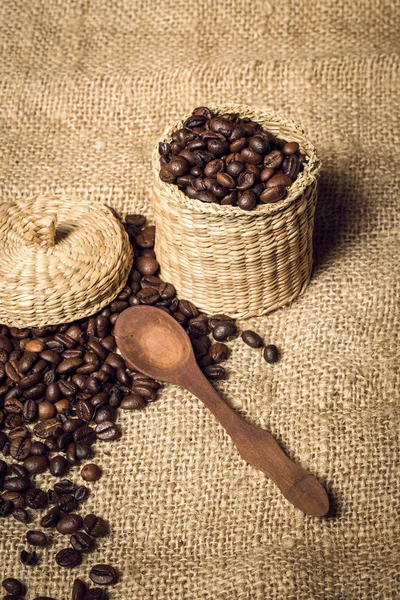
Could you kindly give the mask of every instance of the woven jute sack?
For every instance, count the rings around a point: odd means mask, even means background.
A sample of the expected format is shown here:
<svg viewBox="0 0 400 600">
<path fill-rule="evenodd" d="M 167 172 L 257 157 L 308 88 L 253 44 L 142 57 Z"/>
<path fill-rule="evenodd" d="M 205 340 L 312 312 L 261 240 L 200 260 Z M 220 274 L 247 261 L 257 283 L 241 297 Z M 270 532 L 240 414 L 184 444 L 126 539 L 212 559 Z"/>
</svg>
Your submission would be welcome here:
<svg viewBox="0 0 400 600">
<path fill-rule="evenodd" d="M 111 209 L 99 202 L 86 202 L 73 198 L 48 195 L 42 195 L 23 200 L 0 203 L 0 323 L 13 327 L 26 327 L 58 324 L 90 316 L 112 301 L 125 285 L 133 260 L 132 250 L 127 233 Z"/>
<path fill-rule="evenodd" d="M 301 152 L 308 158 L 303 170 L 289 189 L 286 198 L 273 204 L 258 204 L 252 212 L 236 207 L 205 203 L 188 197 L 174 184 L 164 183 L 159 177 L 160 164 L 158 148 L 159 142 L 169 142 L 174 131 L 181 128 L 189 115 L 168 127 L 158 141 L 152 156 L 154 180 L 153 203 L 157 232 L 155 249 L 161 270 L 161 277 L 174 284 L 180 297 L 189 298 L 201 309 L 208 313 L 224 312 L 234 317 L 246 317 L 263 315 L 290 302 L 303 292 L 309 282 L 312 268 L 312 239 L 317 192 L 317 182 L 321 165 L 314 149 L 301 127 L 279 111 L 268 108 L 255 108 L 244 105 L 230 105 L 210 106 L 213 112 L 220 114 L 231 112 L 253 119 L 279 138 L 299 143 Z"/>
</svg>

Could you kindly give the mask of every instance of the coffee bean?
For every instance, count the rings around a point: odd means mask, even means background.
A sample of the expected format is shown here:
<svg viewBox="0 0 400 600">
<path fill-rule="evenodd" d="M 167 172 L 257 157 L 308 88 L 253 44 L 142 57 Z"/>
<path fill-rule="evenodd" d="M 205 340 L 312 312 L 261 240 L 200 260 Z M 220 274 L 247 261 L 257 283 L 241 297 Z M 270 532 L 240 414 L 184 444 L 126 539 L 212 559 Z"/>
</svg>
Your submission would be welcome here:
<svg viewBox="0 0 400 600">
<path fill-rule="evenodd" d="M 234 124 L 228 120 L 220 117 L 213 117 L 209 122 L 209 126 L 211 130 L 217 133 L 221 133 L 224 137 L 228 138 L 232 133 L 234 129 Z"/>
<path fill-rule="evenodd" d="M 23 549 L 20 553 L 20 559 L 22 564 L 26 566 L 34 566 L 38 563 L 38 559 L 36 551 L 29 552 Z"/>
<path fill-rule="evenodd" d="M 257 202 L 257 197 L 254 191 L 252 190 L 245 190 L 240 196 L 238 200 L 237 205 L 244 210 L 252 210 L 255 206 Z"/>
<path fill-rule="evenodd" d="M 47 494 L 42 490 L 38 488 L 30 488 L 26 493 L 25 497 L 27 506 L 34 509 L 38 509 L 43 507 L 47 504 L 48 500 Z"/>
<path fill-rule="evenodd" d="M 13 512 L 13 517 L 18 521 L 22 523 L 27 524 L 30 522 L 30 516 L 28 512 L 23 508 L 16 508 Z"/>
<path fill-rule="evenodd" d="M 124 398 L 121 403 L 120 406 L 123 410 L 135 410 L 143 408 L 146 406 L 146 403 L 142 396 L 136 395 L 129 395 Z M 98 422 L 103 422 L 102 420 Z M 97 414 L 96 417 L 97 419 Z"/>
<path fill-rule="evenodd" d="M 223 322 L 215 327 L 212 332 L 214 339 L 221 342 L 225 341 L 235 336 L 237 332 L 236 324 L 232 321 Z"/>
<path fill-rule="evenodd" d="M 91 514 L 86 515 L 83 521 L 83 526 L 86 532 L 90 535 L 96 538 L 104 536 L 108 534 L 108 528 L 105 522 L 101 517 L 97 517 L 95 514 L 91 513 Z"/>
<path fill-rule="evenodd" d="M 57 411 L 55 407 L 52 403 L 47 400 L 44 400 L 38 404 L 38 414 L 40 421 L 44 421 L 48 419 L 52 419 L 56 415 Z"/>
<path fill-rule="evenodd" d="M 89 489 L 85 486 L 80 486 L 74 491 L 74 496 L 78 503 L 80 503 L 84 501 L 88 498 L 89 494 Z"/>
<path fill-rule="evenodd" d="M 78 531 L 83 525 L 83 520 L 81 516 L 76 514 L 66 514 L 61 517 L 56 526 L 57 531 L 62 534 L 66 535 L 70 535 Z"/>
<path fill-rule="evenodd" d="M 244 161 L 250 164 L 259 164 L 263 161 L 263 156 L 249 147 L 250 148 L 245 148 L 240 152 L 241 156 Z"/>
<path fill-rule="evenodd" d="M 58 353 L 52 350 L 44 350 L 44 351 L 40 353 L 40 357 L 47 362 L 52 363 L 50 364 L 58 365 L 62 362 L 62 358 L 60 357 Z"/>
<path fill-rule="evenodd" d="M 281 185 L 276 186 L 267 188 L 259 197 L 261 202 L 266 203 L 271 203 L 276 202 L 282 199 L 287 195 L 287 191 L 285 187 Z"/>
<path fill-rule="evenodd" d="M 58 506 L 55 506 L 48 512 L 43 516 L 40 522 L 41 526 L 45 528 L 55 527 L 61 517 L 61 512 Z"/>
<path fill-rule="evenodd" d="M 23 594 L 24 596 L 25 589 L 23 585 L 18 579 L 14 578 L 7 578 L 2 581 L 2 585 L 8 594 L 13 594 L 22 596 Z"/>
<path fill-rule="evenodd" d="M 118 576 L 115 570 L 111 565 L 105 564 L 97 564 L 92 567 L 89 574 L 90 579 L 97 585 L 112 585 L 116 584 L 118 580 Z"/>
<path fill-rule="evenodd" d="M 32 367 L 36 361 L 39 355 L 35 352 L 29 352 L 25 347 L 25 351 L 21 357 L 19 361 L 18 368 L 19 366 L 19 371 L 23 374 L 27 373 Z M 43 347 L 44 349 L 44 344 L 42 344 L 39 342 Z"/>
<path fill-rule="evenodd" d="M 71 568 L 77 566 L 81 563 L 82 559 L 81 553 L 73 549 L 69 548 L 66 548 L 61 550 L 57 553 L 55 558 L 58 565 L 67 568 Z"/>
<path fill-rule="evenodd" d="M 246 171 L 242 173 L 238 176 L 236 189 L 244 191 L 254 186 L 256 182 L 256 178 L 253 172 Z"/>
<path fill-rule="evenodd" d="M 84 480 L 87 481 L 92 482 L 96 481 L 100 479 L 102 474 L 101 469 L 95 464 L 92 463 L 85 465 L 81 471 L 81 475 Z"/>
<path fill-rule="evenodd" d="M 24 461 L 23 466 L 29 473 L 34 474 L 38 474 L 42 473 L 46 471 L 49 465 L 49 459 L 44 455 L 37 456 L 31 456 Z"/>
<path fill-rule="evenodd" d="M 283 173 L 287 175 L 292 181 L 295 181 L 297 177 L 300 170 L 301 164 L 299 158 L 295 155 L 286 156 L 283 162 L 282 169 Z"/>
<path fill-rule="evenodd" d="M 278 185 L 282 185 L 286 187 L 291 185 L 292 184 L 292 180 L 288 176 L 283 173 L 278 173 L 269 179 L 266 184 L 266 188 L 273 187 Z"/>
<path fill-rule="evenodd" d="M 21 414 L 23 411 L 23 405 L 21 401 L 16 398 L 7 398 L 7 396 L 4 402 L 4 410 L 9 414 Z"/>
<path fill-rule="evenodd" d="M 29 480 L 21 477 L 12 477 L 5 480 L 3 484 L 4 489 L 8 491 L 17 492 L 23 492 L 29 489 L 31 485 Z"/>
<path fill-rule="evenodd" d="M 33 546 L 39 547 L 43 547 L 47 545 L 48 543 L 48 539 L 47 535 L 43 532 L 36 530 L 29 530 L 26 534 L 26 539 L 28 543 L 29 544 Z"/>
<path fill-rule="evenodd" d="M 255 332 L 251 330 L 247 330 L 243 331 L 241 336 L 243 341 L 249 346 L 253 348 L 261 348 L 263 345 L 263 341 L 261 337 Z"/>
<path fill-rule="evenodd" d="M 74 581 L 72 591 L 72 600 L 84 600 L 84 597 L 87 591 L 87 586 L 81 579 L 77 578 Z"/>
<path fill-rule="evenodd" d="M 99 407 L 96 411 L 95 418 L 94 416 L 94 421 L 97 425 L 98 424 L 104 421 L 115 421 L 117 416 L 116 410 L 110 406 L 105 406 L 99 405 Z M 122 403 L 121 406 L 122 408 Z"/>
<path fill-rule="evenodd" d="M 261 172 L 260 177 L 262 182 L 265 183 L 275 174 L 275 169 L 270 167 L 265 167 Z"/>
<path fill-rule="evenodd" d="M 276 363 L 279 359 L 279 353 L 278 348 L 274 345 L 267 345 L 264 350 L 264 351 L 263 355 L 266 362 L 271 364 Z"/>
<path fill-rule="evenodd" d="M 112 441 L 117 439 L 119 435 L 119 430 L 113 422 L 109 421 L 104 421 L 96 426 L 96 435 L 98 439 L 105 441 Z"/>
<path fill-rule="evenodd" d="M 277 150 L 272 150 L 271 152 L 264 157 L 264 162 L 263 160 L 264 167 L 268 167 L 271 168 L 276 169 L 280 167 L 283 161 L 283 155 L 281 151 Z"/>
<path fill-rule="evenodd" d="M 49 469 L 51 474 L 56 477 L 61 477 L 65 475 L 69 468 L 69 464 L 65 457 L 59 455 L 52 458 L 49 465 Z"/>
<path fill-rule="evenodd" d="M 103 590 L 99 588 L 90 588 L 92 589 L 88 590 L 83 599 L 84 600 L 106 600 L 107 597 Z"/>
<path fill-rule="evenodd" d="M 282 153 L 285 155 L 291 155 L 296 153 L 299 149 L 299 144 L 296 142 L 286 142 L 282 149 Z"/>
<path fill-rule="evenodd" d="M 226 377 L 226 372 L 224 368 L 222 366 L 218 365 L 210 365 L 204 367 L 203 370 L 204 373 L 207 378 L 213 380 L 222 379 Z"/>
<path fill-rule="evenodd" d="M 52 418 L 38 423 L 35 426 L 33 430 L 37 437 L 42 439 L 46 439 L 51 437 L 60 435 L 62 430 L 62 426 L 56 419 Z"/>
<path fill-rule="evenodd" d="M 78 418 L 84 421 L 90 422 L 92 419 L 94 415 L 94 408 L 92 404 L 88 401 L 86 400 L 80 400 L 76 403 L 75 407 L 76 413 Z"/>
<path fill-rule="evenodd" d="M 224 322 L 233 322 L 232 318 L 224 314 L 217 314 L 208 318 L 208 325 L 211 331 L 213 331 L 216 326 Z"/>
<path fill-rule="evenodd" d="M 9 338 L 4 335 L 0 334 L 0 350 L 2 350 L 8 353 L 11 353 L 13 350 L 13 346 Z"/>
<path fill-rule="evenodd" d="M 248 143 L 250 149 L 262 155 L 266 153 L 269 145 L 267 140 L 259 135 L 255 135 L 255 136 L 250 137 Z"/>
<path fill-rule="evenodd" d="M 76 443 L 81 443 L 87 445 L 91 445 L 96 441 L 96 437 L 97 427 L 96 432 L 88 425 L 83 425 L 73 433 L 73 438 Z"/>
<path fill-rule="evenodd" d="M 48 449 L 44 443 L 37 441 L 36 441 L 32 443 L 30 451 L 30 454 L 34 456 L 38 456 L 42 455 L 47 454 L 48 450 Z"/>
<path fill-rule="evenodd" d="M 32 444 L 29 438 L 18 437 L 12 441 L 10 445 L 10 454 L 15 460 L 20 461 L 24 461 L 30 455 Z"/>
<path fill-rule="evenodd" d="M 0 498 L 0 517 L 5 517 L 13 512 L 14 508 L 12 501 L 6 500 L 2 498 Z"/>
<path fill-rule="evenodd" d="M 67 513 L 68 513 L 72 512 L 78 508 L 78 503 L 74 495 L 70 494 L 65 494 L 61 495 L 58 501 L 58 506 L 62 512 Z"/>
<path fill-rule="evenodd" d="M 215 343 L 210 346 L 208 352 L 209 356 L 210 356 L 215 364 L 218 364 L 223 361 L 227 360 L 229 353 L 229 347 L 222 343 Z"/>
<path fill-rule="evenodd" d="M 94 539 L 84 532 L 76 532 L 71 535 L 70 539 L 70 543 L 73 548 L 78 551 L 83 553 L 88 552 L 92 550 L 94 546 Z"/>
</svg>

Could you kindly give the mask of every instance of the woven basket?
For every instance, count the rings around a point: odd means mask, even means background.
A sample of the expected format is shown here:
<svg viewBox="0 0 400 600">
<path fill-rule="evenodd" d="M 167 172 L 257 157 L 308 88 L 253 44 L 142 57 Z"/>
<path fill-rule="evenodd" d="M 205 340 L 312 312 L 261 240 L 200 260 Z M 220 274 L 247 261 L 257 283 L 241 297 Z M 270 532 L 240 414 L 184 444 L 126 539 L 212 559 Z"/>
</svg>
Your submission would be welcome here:
<svg viewBox="0 0 400 600">
<path fill-rule="evenodd" d="M 225 105 L 211 108 L 216 113 L 237 112 L 242 117 L 249 117 L 280 138 L 299 143 L 301 152 L 309 157 L 304 169 L 290 188 L 286 198 L 274 204 L 261 204 L 249 212 L 236 207 L 205 203 L 188 197 L 175 185 L 162 182 L 159 176 L 160 165 L 157 141 L 152 158 L 155 182 L 153 198 L 157 234 L 155 248 L 163 279 L 174 284 L 180 297 L 189 299 L 207 314 L 223 312 L 235 317 L 247 317 L 265 314 L 288 303 L 302 293 L 309 282 L 312 265 L 312 238 L 316 196 L 317 179 L 320 169 L 320 163 L 311 144 L 300 127 L 281 113 L 268 108 L 253 108 L 242 105 Z M 188 116 L 167 128 L 159 141 L 170 141 L 173 132 L 181 127 Z"/>
<path fill-rule="evenodd" d="M 85 202 L 56 197 L 36 197 L 21 201 L 0 203 L 0 323 L 17 327 L 39 326 L 63 323 L 88 316 L 101 309 L 115 297 L 124 286 L 133 260 L 132 249 L 126 232 L 107 206 L 97 202 Z"/>
</svg>

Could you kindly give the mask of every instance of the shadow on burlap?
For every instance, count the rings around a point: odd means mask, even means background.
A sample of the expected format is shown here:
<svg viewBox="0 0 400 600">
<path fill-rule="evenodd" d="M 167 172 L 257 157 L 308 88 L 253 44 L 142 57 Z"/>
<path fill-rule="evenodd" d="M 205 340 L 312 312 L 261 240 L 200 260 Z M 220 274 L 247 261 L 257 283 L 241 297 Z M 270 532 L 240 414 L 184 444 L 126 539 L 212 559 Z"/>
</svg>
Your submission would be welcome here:
<svg viewBox="0 0 400 600">
<path fill-rule="evenodd" d="M 107 561 L 119 567 L 122 579 L 111 595 L 118 600 L 385 600 L 399 598 L 399 463 L 398 238 L 399 149 L 398 122 L 399 39 L 393 26 L 399 16 L 399 3 L 365 1 L 363 7 L 350 2 L 287 2 L 208 0 L 202 3 L 119 0 L 110 1 L 6 0 L 0 4 L 1 47 L 0 138 L 2 153 L 0 192 L 4 200 L 39 192 L 76 192 L 83 198 L 101 199 L 123 213 L 144 211 L 150 218 L 151 145 L 169 122 L 202 103 L 237 102 L 278 107 L 303 125 L 324 163 L 316 219 L 314 276 L 305 294 L 292 305 L 263 318 L 245 322 L 281 348 L 282 360 L 274 366 L 264 364 L 260 353 L 233 341 L 228 380 L 219 386 L 225 398 L 249 421 L 271 429 L 290 456 L 324 482 L 332 497 L 333 515 L 323 520 L 306 517 L 289 505 L 270 481 L 241 460 L 226 434 L 196 399 L 172 386 L 165 386 L 158 401 L 139 414 L 123 414 L 119 420 L 124 433 L 120 443 L 98 445 L 97 456 L 105 471 L 84 507 L 108 518 L 112 532 L 76 571 L 62 570 L 54 564 L 54 552 L 66 542 L 57 536 L 43 555 L 41 568 L 20 567 L 16 555 L 23 547 L 24 526 L 10 519 L 3 522 L 0 537 L 0 576 L 18 575 L 28 584 L 31 598 L 40 593 L 68 600 L 75 575 L 88 579 L 90 564 Z"/>
</svg>

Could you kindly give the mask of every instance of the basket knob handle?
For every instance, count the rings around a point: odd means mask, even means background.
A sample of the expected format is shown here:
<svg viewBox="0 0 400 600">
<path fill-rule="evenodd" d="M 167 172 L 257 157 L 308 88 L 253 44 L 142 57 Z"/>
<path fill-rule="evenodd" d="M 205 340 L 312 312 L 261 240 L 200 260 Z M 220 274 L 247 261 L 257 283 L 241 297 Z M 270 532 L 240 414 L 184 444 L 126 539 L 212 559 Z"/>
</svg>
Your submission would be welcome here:
<svg viewBox="0 0 400 600">
<path fill-rule="evenodd" d="M 49 248 L 55 245 L 57 215 L 44 215 L 31 213 L 23 218 L 22 223 L 23 237 L 26 245 L 33 246 L 44 249 Z"/>
</svg>

